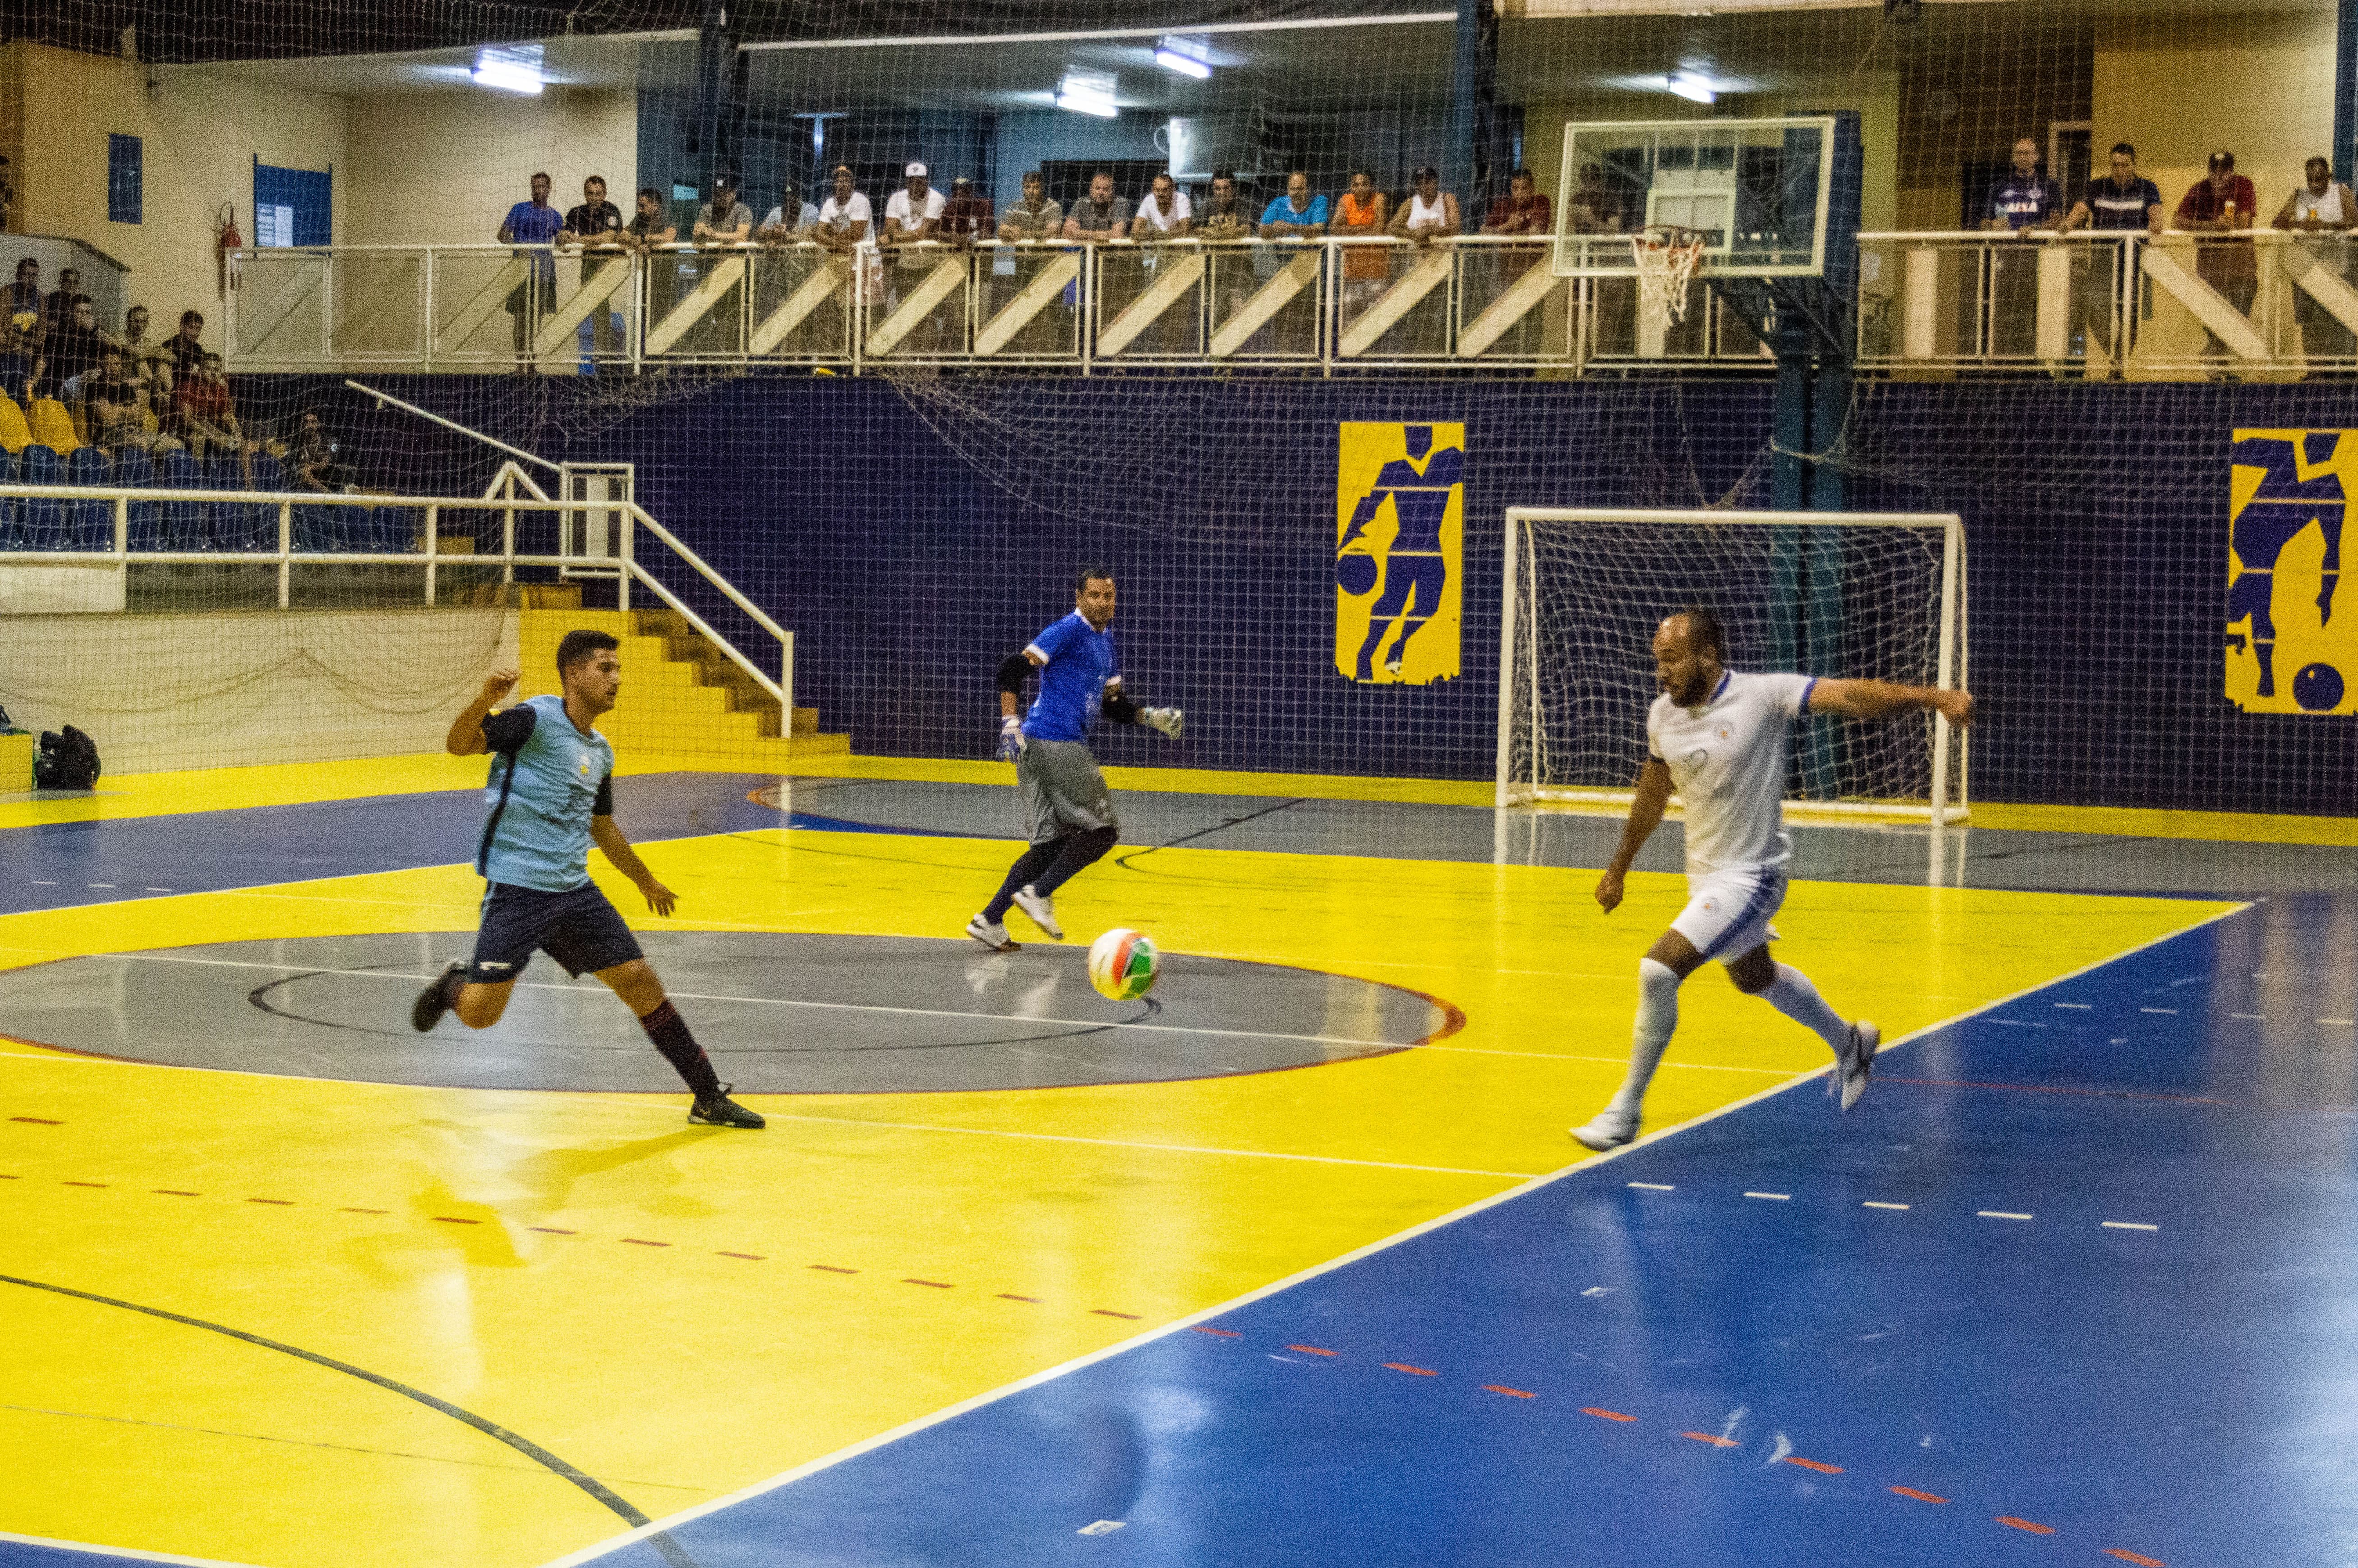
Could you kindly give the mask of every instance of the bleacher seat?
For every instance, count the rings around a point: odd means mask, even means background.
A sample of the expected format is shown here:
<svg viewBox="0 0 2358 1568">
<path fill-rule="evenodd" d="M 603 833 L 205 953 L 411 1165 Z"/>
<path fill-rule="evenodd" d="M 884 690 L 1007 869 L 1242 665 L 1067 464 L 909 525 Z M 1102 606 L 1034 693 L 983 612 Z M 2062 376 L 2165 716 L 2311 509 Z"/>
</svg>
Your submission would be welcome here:
<svg viewBox="0 0 2358 1568">
<path fill-rule="evenodd" d="M 13 458 L 19 457 L 33 441 L 31 430 L 24 412 L 18 403 L 0 394 L 0 450 L 4 450 Z"/>
<path fill-rule="evenodd" d="M 128 533 L 132 550 L 168 549 L 163 532 L 163 505 L 158 502 L 135 501 L 128 505 Z M 146 452 L 126 447 L 114 460 L 113 483 L 122 487 L 150 488 L 157 482 L 153 463 Z"/>
<path fill-rule="evenodd" d="M 20 504 L 15 497 L 0 496 L 0 551 L 26 548 L 22 538 Z M 16 460 L 13 454 L 0 448 L 0 485 L 18 483 Z"/>
<path fill-rule="evenodd" d="M 174 500 L 164 503 L 163 532 L 166 548 L 177 551 L 200 551 L 211 548 L 210 525 L 211 507 L 196 501 Z M 192 491 L 209 488 L 202 470 L 195 459 L 183 449 L 166 453 L 160 466 L 160 485 L 166 491 Z"/>
<path fill-rule="evenodd" d="M 68 503 L 67 541 L 59 547 L 86 550 L 112 550 L 114 543 L 114 506 L 110 500 L 95 499 Z M 75 486 L 103 487 L 114 483 L 113 470 L 103 452 L 85 445 L 66 453 L 63 483 Z M 138 546 L 135 522 L 133 547 Z"/>
<path fill-rule="evenodd" d="M 69 455 L 82 444 L 75 433 L 71 418 L 63 404 L 53 398 L 36 398 L 31 405 L 28 422 L 32 440 L 47 446 L 62 456 Z"/>
<path fill-rule="evenodd" d="M 67 528 L 68 503 L 59 498 L 27 498 L 20 513 L 19 530 L 26 548 L 37 550 L 61 550 L 69 547 Z M 56 451 L 39 443 L 28 444 L 17 457 L 18 482 L 33 486 L 56 486 L 65 482 L 62 460 Z"/>
<path fill-rule="evenodd" d="M 276 509 L 258 503 L 215 503 L 211 508 L 211 535 L 214 549 L 233 550 L 263 550 L 276 548 Z M 236 457 L 217 451 L 205 466 L 204 487 L 218 491 L 244 491 L 250 487 Z"/>
</svg>

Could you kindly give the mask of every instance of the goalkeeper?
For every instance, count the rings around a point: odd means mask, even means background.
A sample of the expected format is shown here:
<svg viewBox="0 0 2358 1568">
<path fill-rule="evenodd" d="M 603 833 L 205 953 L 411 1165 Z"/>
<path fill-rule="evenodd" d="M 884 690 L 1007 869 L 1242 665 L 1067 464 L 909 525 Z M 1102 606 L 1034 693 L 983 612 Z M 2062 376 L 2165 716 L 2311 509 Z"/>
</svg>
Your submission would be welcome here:
<svg viewBox="0 0 2358 1568">
<path fill-rule="evenodd" d="M 1109 628 L 1116 608 L 1116 582 L 1108 568 L 1091 566 L 1078 572 L 1075 610 L 1000 665 L 1001 758 L 1014 762 L 1032 830 L 1030 846 L 1012 866 L 991 903 L 967 924 L 967 934 L 996 951 L 1015 950 L 1002 922 L 1011 903 L 1050 938 L 1061 940 L 1064 934 L 1054 915 L 1053 894 L 1069 879 L 1107 853 L 1117 843 L 1119 827 L 1106 783 L 1085 738 L 1098 713 L 1117 722 L 1141 724 L 1175 741 L 1183 730 L 1184 714 L 1177 708 L 1141 708 L 1123 693 Z M 1018 718 L 1023 682 L 1037 668 L 1040 689 L 1026 716 Z"/>
</svg>

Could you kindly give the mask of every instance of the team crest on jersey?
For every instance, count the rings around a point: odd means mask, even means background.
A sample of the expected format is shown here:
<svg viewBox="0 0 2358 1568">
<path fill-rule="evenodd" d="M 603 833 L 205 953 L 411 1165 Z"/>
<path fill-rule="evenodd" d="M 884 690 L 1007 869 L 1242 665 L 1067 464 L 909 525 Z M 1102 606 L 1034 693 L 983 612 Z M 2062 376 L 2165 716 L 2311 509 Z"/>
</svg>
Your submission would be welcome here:
<svg viewBox="0 0 2358 1568">
<path fill-rule="evenodd" d="M 2358 607 L 2338 592 L 2344 518 L 2358 475 L 2358 430 L 2234 430 L 2233 436 L 2226 598 L 2224 695 L 2243 711 L 2323 716 L 2358 713 Z"/>
<path fill-rule="evenodd" d="M 579 754 L 579 770 L 580 777 L 587 782 L 592 774 L 593 762 L 590 754 L 585 751 Z"/>
</svg>

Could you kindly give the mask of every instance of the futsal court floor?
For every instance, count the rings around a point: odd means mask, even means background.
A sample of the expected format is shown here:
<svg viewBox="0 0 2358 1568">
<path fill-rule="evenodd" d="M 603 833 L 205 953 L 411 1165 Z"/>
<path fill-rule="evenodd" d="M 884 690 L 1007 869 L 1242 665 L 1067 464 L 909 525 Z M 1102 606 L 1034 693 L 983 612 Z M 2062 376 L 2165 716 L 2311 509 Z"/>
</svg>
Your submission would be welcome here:
<svg viewBox="0 0 2358 1568">
<path fill-rule="evenodd" d="M 1985 1564 L 2344 1565 L 2358 1552 L 2358 1350 L 2350 1283 L 2358 1239 L 2358 837 L 2348 825 L 1984 810 L 1967 829 L 1801 827 L 1779 954 L 1886 1033 L 1873 1089 L 1847 1118 L 1828 1099 L 1820 1043 L 1708 971 L 1694 979 L 1639 1145 L 1595 1158 L 1567 1140 L 1620 1079 L 1639 957 L 1682 902 L 1676 825 L 1664 828 L 1610 918 L 1590 898 L 1617 819 L 1489 812 L 1480 786 L 1117 772 L 1124 843 L 1057 899 L 1071 939 L 994 956 L 958 935 L 1014 853 L 1014 793 L 995 765 L 844 760 L 784 782 L 626 759 L 617 816 L 682 902 L 665 921 L 595 868 L 763 1133 L 687 1126 L 685 1095 L 618 1003 L 540 960 L 497 1029 L 409 1032 L 414 990 L 471 940 L 481 763 L 416 758 L 108 780 L 95 797 L 0 803 L 0 1565 L 189 1561 L 283 1568 L 1011 1564 Z M 1166 957 L 1152 999 L 1115 1005 L 1086 985 L 1086 942 L 1117 924 L 1150 931 Z"/>
</svg>

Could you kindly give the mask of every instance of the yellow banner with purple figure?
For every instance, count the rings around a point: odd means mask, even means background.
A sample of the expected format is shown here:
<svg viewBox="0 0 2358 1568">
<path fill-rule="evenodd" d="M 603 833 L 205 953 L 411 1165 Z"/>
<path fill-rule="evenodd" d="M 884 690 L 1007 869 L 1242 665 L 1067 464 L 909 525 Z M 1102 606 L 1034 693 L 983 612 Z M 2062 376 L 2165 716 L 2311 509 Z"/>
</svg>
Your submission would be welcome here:
<svg viewBox="0 0 2358 1568">
<path fill-rule="evenodd" d="M 2230 504 L 2224 687 L 2226 698 L 2244 711 L 2325 716 L 2358 713 L 2358 607 L 2340 589 L 2343 524 L 2351 501 L 2358 498 L 2358 430 L 2238 430 L 2234 432 Z"/>
<path fill-rule="evenodd" d="M 1347 677 L 1361 683 L 1423 685 L 1460 675 L 1465 438 L 1464 424 L 1350 423 L 1339 424 L 1336 562 L 1336 668 Z"/>
</svg>

